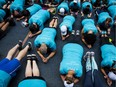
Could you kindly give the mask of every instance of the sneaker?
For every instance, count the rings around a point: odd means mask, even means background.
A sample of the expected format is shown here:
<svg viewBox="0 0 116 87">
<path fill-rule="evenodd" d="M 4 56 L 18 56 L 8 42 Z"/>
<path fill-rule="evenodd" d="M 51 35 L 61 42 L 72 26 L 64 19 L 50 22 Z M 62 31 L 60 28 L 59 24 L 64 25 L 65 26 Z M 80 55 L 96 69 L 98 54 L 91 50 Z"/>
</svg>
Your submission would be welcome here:
<svg viewBox="0 0 116 87">
<path fill-rule="evenodd" d="M 28 43 L 29 48 L 28 51 L 31 51 L 32 49 L 32 44 L 33 43 L 29 42 Z"/>
<path fill-rule="evenodd" d="M 76 33 L 76 35 L 80 35 L 80 30 L 77 30 Z"/>
<path fill-rule="evenodd" d="M 90 53 L 93 58 L 95 54 L 94 52 L 93 52 Z"/>
<path fill-rule="evenodd" d="M 75 29 L 74 31 L 73 29 L 71 34 L 75 35 L 73 34 L 75 34 Z"/>
<path fill-rule="evenodd" d="M 19 40 L 19 44 L 18 42 L 19 46 L 19 49 L 18 47 L 19 51 L 22 50 L 22 40 Z"/>
<path fill-rule="evenodd" d="M 31 60 L 32 58 L 31 54 L 28 54 L 27 56 L 27 60 Z"/>
<path fill-rule="evenodd" d="M 86 58 L 90 57 L 91 52 L 88 51 L 88 53 L 87 51 L 83 58 L 86 62 Z"/>
<path fill-rule="evenodd" d="M 32 56 L 31 54 L 32 60 L 38 61 L 37 60 L 36 54 L 32 54 Z"/>
</svg>

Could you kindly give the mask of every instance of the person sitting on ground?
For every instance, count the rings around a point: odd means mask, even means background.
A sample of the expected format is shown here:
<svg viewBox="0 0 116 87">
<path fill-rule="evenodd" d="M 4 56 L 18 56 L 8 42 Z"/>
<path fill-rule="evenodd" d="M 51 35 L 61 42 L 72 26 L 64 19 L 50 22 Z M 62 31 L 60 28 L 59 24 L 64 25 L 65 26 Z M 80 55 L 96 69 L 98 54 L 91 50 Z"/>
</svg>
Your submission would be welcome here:
<svg viewBox="0 0 116 87">
<path fill-rule="evenodd" d="M 47 87 L 46 82 L 44 78 L 40 76 L 40 70 L 38 68 L 37 62 L 37 58 L 35 54 L 31 54 L 33 55 L 27 55 L 27 63 L 25 73 L 25 77 L 18 85 L 18 87 L 30 87 L 32 84 L 33 82 L 33 87 Z"/>
<path fill-rule="evenodd" d="M 7 18 L 5 22 L 4 20 L 1 24 L 0 22 L 0 39 L 1 39 L 5 36 L 7 32 L 8 26 L 15 26 L 15 22 L 14 22 L 13 18 Z"/>
<path fill-rule="evenodd" d="M 102 34 L 101 37 L 101 54 L 103 61 L 102 59 L 101 66 L 101 70 L 103 74 L 105 79 L 106 79 L 108 85 L 111 86 L 112 84 L 112 80 L 116 81 L 116 47 L 111 43 L 113 42 L 110 42 L 108 37 L 107 34 Z"/>
<path fill-rule="evenodd" d="M 96 40 L 96 38 L 98 31 L 96 27 L 93 19 L 84 19 L 83 21 L 82 19 L 82 24 L 83 28 L 81 32 L 82 36 L 82 40 L 86 45 L 88 48 L 92 48 Z"/>
<path fill-rule="evenodd" d="M 31 17 L 28 22 L 29 24 L 29 29 L 31 32 L 29 35 L 30 38 L 35 36 L 41 33 L 44 27 L 44 23 L 50 18 L 50 12 L 48 10 L 42 10 L 44 9 L 39 10 L 38 12 L 35 12 L 37 13 L 32 16 Z"/>
<path fill-rule="evenodd" d="M 72 0 L 74 1 L 70 2 L 69 8 L 70 6 L 70 13 L 72 14 L 76 14 L 76 16 L 79 12 L 81 7 L 81 1 L 79 0 Z"/>
<path fill-rule="evenodd" d="M 12 78 L 16 75 L 16 71 L 18 70 L 21 65 L 20 64 L 21 59 L 24 57 L 25 57 L 26 53 L 33 48 L 31 48 L 32 46 L 30 41 L 27 46 L 23 49 L 22 48 L 22 43 L 20 40 L 19 44 L 15 45 L 8 53 L 6 57 L 5 59 L 4 57 L 4 59 L 0 61 L 0 86 L 3 87 L 8 87 L 8 85 L 11 79 Z M 18 48 L 20 51 L 17 56 L 16 58 L 12 59 L 12 58 L 14 54 L 17 50 Z"/>
<path fill-rule="evenodd" d="M 23 10 L 21 14 L 22 14 L 22 17 L 15 19 L 19 21 L 20 20 L 24 18 L 25 18 L 24 22 L 28 22 L 29 18 L 41 9 L 43 8 L 41 6 L 37 4 L 33 4 L 33 5 L 29 7 L 24 10 Z"/>
<path fill-rule="evenodd" d="M 14 0 L 14 2 L 12 2 L 10 6 L 11 16 L 17 18 L 21 17 L 21 13 L 24 9 L 25 0 Z"/>
<path fill-rule="evenodd" d="M 83 2 L 82 5 L 82 11 L 81 12 L 82 16 L 87 15 L 87 17 L 91 17 L 92 15 L 92 4 L 89 2 Z"/>
<path fill-rule="evenodd" d="M 69 12 L 69 10 L 68 3 L 63 1 L 59 6 L 58 5 L 57 11 L 59 15 L 64 16 L 68 14 Z"/>
<path fill-rule="evenodd" d="M 61 34 L 62 40 L 64 40 L 69 37 L 72 31 L 72 28 L 75 21 L 75 19 L 72 15 L 68 15 L 64 17 L 63 20 L 63 21 L 60 25 Z"/>
<path fill-rule="evenodd" d="M 86 60 L 86 73 L 84 81 L 84 86 L 82 87 L 105 87 L 103 83 L 102 84 L 102 80 L 100 76 L 100 72 L 98 71 L 98 67 L 95 60 L 95 55 L 94 57 L 95 53 L 93 52 L 87 52 L 85 56 L 84 57 L 85 61 Z M 87 59 L 85 59 L 85 58 L 86 58 Z"/>
<path fill-rule="evenodd" d="M 78 83 L 79 82 L 79 78 L 81 77 L 83 72 L 82 65 L 81 60 L 82 62 L 83 51 L 83 47 L 81 45 L 73 43 L 70 43 L 66 44 L 63 48 L 63 59 L 60 64 L 60 71 L 61 79 L 63 80 L 64 84 L 65 87 L 73 87 L 75 83 Z"/>
<path fill-rule="evenodd" d="M 52 28 L 53 27 L 45 28 L 44 28 L 41 34 L 37 36 L 37 37 L 34 42 L 35 45 L 37 49 L 37 52 L 44 63 L 47 63 L 49 59 L 50 59 L 55 55 L 56 51 L 56 44 L 54 40 L 55 40 L 56 35 L 56 31 L 54 27 L 58 26 L 57 25 L 55 26 Z M 48 55 L 46 58 L 45 54 L 49 54 Z"/>
<path fill-rule="evenodd" d="M 107 34 L 110 34 L 112 25 L 113 23 L 113 21 L 111 17 L 108 12 L 101 12 L 98 16 L 98 23 L 97 27 L 100 33 L 101 32 L 107 32 Z"/>
</svg>

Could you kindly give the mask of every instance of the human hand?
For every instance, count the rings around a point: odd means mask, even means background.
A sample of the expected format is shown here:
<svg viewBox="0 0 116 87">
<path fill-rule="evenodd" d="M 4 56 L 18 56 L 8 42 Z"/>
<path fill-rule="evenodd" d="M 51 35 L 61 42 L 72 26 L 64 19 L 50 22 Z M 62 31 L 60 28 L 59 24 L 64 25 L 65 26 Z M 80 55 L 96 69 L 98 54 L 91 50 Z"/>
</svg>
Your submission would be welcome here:
<svg viewBox="0 0 116 87">
<path fill-rule="evenodd" d="M 111 81 L 108 77 L 107 79 L 107 83 L 110 87 L 112 84 L 112 79 Z"/>
</svg>

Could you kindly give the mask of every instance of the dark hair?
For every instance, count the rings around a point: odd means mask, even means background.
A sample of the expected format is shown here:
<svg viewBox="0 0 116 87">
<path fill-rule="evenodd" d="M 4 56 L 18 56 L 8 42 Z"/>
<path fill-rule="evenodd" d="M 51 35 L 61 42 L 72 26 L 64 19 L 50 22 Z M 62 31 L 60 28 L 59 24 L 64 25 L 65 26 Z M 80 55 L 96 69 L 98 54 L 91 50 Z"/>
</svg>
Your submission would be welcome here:
<svg viewBox="0 0 116 87">
<path fill-rule="evenodd" d="M 66 76 L 65 81 L 67 81 L 67 84 L 69 84 L 73 83 L 73 78 L 69 77 L 67 77 Z"/>
<path fill-rule="evenodd" d="M 27 10 L 23 10 L 22 13 L 22 15 L 28 17 L 26 16 L 30 16 L 30 12 Z"/>
<path fill-rule="evenodd" d="M 112 19 L 111 18 L 107 18 L 106 21 L 112 22 Z"/>
<path fill-rule="evenodd" d="M 15 15 L 14 12 L 16 11 L 13 11 L 13 15 L 15 18 L 19 18 L 23 16 L 22 15 L 20 11 L 19 10 L 15 10 L 20 14 Z"/>
<path fill-rule="evenodd" d="M 29 30 L 33 33 L 37 32 L 38 30 L 38 25 L 37 27 L 33 24 L 29 26 Z"/>
<path fill-rule="evenodd" d="M 92 45 L 93 46 L 96 40 L 96 36 L 93 32 L 93 34 L 84 33 L 84 38 L 87 44 Z"/>
<path fill-rule="evenodd" d="M 88 4 L 84 10 L 84 14 L 89 14 L 90 12 L 90 4 L 89 6 Z"/>
</svg>

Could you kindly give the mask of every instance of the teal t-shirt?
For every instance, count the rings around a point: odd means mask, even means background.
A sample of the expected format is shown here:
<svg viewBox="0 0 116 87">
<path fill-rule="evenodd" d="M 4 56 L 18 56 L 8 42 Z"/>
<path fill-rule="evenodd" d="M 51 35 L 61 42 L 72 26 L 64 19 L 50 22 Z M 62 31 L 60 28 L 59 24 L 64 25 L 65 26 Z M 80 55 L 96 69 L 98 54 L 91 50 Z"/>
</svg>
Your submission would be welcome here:
<svg viewBox="0 0 116 87">
<path fill-rule="evenodd" d="M 50 17 L 50 12 L 46 10 L 40 9 L 42 10 L 40 10 L 33 15 L 31 17 L 28 22 L 29 22 L 30 26 L 32 23 L 37 23 L 37 24 L 40 28 L 38 29 L 42 30 L 44 28 L 44 24 Z"/>
<path fill-rule="evenodd" d="M 113 19 L 116 15 L 116 5 L 112 5 L 108 7 L 108 10 L 110 14 L 112 17 Z"/>
<path fill-rule="evenodd" d="M 31 16 L 41 9 L 43 8 L 39 5 L 37 4 L 35 4 L 32 6 L 27 8 L 26 11 L 27 9 L 30 13 L 30 17 Z"/>
<path fill-rule="evenodd" d="M 96 0 L 92 0 L 92 2 L 91 0 L 92 4 L 96 3 Z"/>
<path fill-rule="evenodd" d="M 66 44 L 63 48 L 63 52 L 62 50 L 63 55 L 62 62 L 61 60 L 60 67 L 60 74 L 67 74 L 69 70 L 74 70 L 76 78 L 77 77 L 81 77 L 83 72 L 82 65 L 81 60 L 82 62 L 83 51 L 83 47 L 81 45 L 73 43 L 70 43 Z"/>
<path fill-rule="evenodd" d="M 69 12 L 69 8 L 68 3 L 64 2 L 63 2 L 58 6 L 57 10 L 59 13 L 60 8 L 64 8 L 66 12 L 64 13 L 68 13 Z"/>
<path fill-rule="evenodd" d="M 0 87 L 7 87 L 11 79 L 11 78 L 10 74 L 7 73 L 1 70 L 0 71 Z"/>
<path fill-rule="evenodd" d="M 0 8 L 2 8 L 2 7 L 6 2 L 6 0 L 0 0 Z"/>
<path fill-rule="evenodd" d="M 63 21 L 60 25 L 60 27 L 64 25 L 67 26 L 68 30 L 71 32 L 72 31 L 72 27 L 75 21 L 75 18 L 73 16 L 69 15 L 68 15 L 64 17 L 63 20 Z"/>
<path fill-rule="evenodd" d="M 116 4 L 116 0 L 108 0 L 107 3 L 108 1 L 108 5 Z"/>
<path fill-rule="evenodd" d="M 94 33 L 95 34 L 99 33 L 98 32 L 97 28 L 96 27 L 93 19 L 84 19 L 82 22 L 83 29 L 84 33 L 89 32 L 87 31 L 92 30 Z"/>
<path fill-rule="evenodd" d="M 107 18 L 111 18 L 112 19 L 108 12 L 103 12 L 99 14 L 98 17 L 98 24 L 100 24 L 104 22 Z M 112 22 L 110 25 L 114 24 L 113 23 L 113 19 Z"/>
<path fill-rule="evenodd" d="M 90 7 L 90 11 L 92 11 L 92 4 L 89 2 L 85 2 L 83 3 L 82 4 L 82 10 L 86 8 L 88 4 Z"/>
<path fill-rule="evenodd" d="M 81 7 L 81 3 L 79 2 L 77 2 L 76 6 L 80 8 Z M 73 7 L 74 6 L 74 2 L 73 1 L 69 3 L 71 4 L 68 6 Z"/>
<path fill-rule="evenodd" d="M 15 1 L 11 4 L 10 9 L 11 13 L 15 10 L 19 10 L 17 11 L 22 12 L 24 8 L 25 0 L 13 0 Z"/>
<path fill-rule="evenodd" d="M 5 17 L 6 13 L 3 9 L 0 9 L 0 22 L 2 22 L 4 17 Z"/>
<path fill-rule="evenodd" d="M 37 48 L 38 47 L 43 43 L 45 43 L 48 47 L 48 48 L 52 49 L 50 50 L 52 51 L 56 50 L 56 42 L 55 44 L 56 31 L 54 28 L 44 28 L 41 34 L 37 36 L 37 37 L 34 42 L 34 44 Z"/>
<path fill-rule="evenodd" d="M 113 63 L 114 59 L 116 62 L 116 47 L 113 45 L 106 44 L 102 46 L 101 47 L 102 59 L 103 59 L 101 63 L 101 65 L 102 67 L 109 66 L 111 67 Z"/>
<path fill-rule="evenodd" d="M 21 81 L 18 86 L 19 87 L 47 87 L 47 86 L 45 81 L 40 79 L 28 79 Z"/>
</svg>

